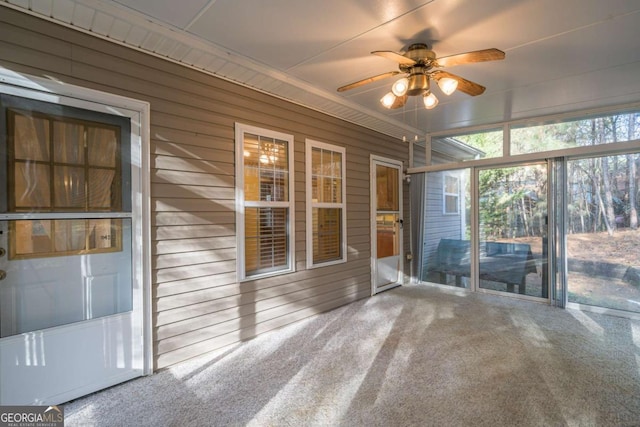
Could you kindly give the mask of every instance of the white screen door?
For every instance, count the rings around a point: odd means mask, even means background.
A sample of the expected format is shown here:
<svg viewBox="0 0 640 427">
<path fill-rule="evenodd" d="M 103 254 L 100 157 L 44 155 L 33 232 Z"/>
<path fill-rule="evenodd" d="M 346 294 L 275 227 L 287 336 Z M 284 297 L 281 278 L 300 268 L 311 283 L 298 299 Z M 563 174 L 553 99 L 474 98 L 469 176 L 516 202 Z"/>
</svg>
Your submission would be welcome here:
<svg viewBox="0 0 640 427">
<path fill-rule="evenodd" d="M 402 200 L 402 162 L 372 156 L 371 163 L 372 239 L 372 294 L 382 291 L 401 284 L 402 280 L 402 229 L 403 225 Z"/>
<path fill-rule="evenodd" d="M 57 404 L 141 375 L 144 367 L 142 299 L 139 252 L 133 242 L 140 241 L 138 219 L 131 195 L 138 193 L 139 181 L 132 173 L 132 159 L 140 159 L 135 127 L 125 113 L 115 108 L 59 97 L 55 103 L 44 101 L 38 92 L 18 91 L 21 96 L 0 94 L 1 124 L 0 159 L 2 163 L 0 205 L 0 405 Z"/>
</svg>

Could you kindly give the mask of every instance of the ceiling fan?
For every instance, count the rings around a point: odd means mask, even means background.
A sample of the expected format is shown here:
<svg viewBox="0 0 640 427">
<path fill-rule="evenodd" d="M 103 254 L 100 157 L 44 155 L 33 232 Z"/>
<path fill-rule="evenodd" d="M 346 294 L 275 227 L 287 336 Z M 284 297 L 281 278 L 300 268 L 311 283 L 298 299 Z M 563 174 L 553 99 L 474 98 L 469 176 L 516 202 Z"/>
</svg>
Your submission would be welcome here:
<svg viewBox="0 0 640 427">
<path fill-rule="evenodd" d="M 340 93 L 373 82 L 400 74 L 406 75 L 394 83 L 391 91 L 381 99 L 381 103 L 387 108 L 399 108 L 404 106 L 409 96 L 422 96 L 426 108 L 430 109 L 435 107 L 439 102 L 436 96 L 432 93 L 430 81 L 435 80 L 442 91 L 447 95 L 453 93 L 456 89 L 471 96 L 481 95 L 485 90 L 484 86 L 443 70 L 441 68 L 470 63 L 500 60 L 505 59 L 505 52 L 495 48 L 480 50 L 437 58 L 435 52 L 429 49 L 428 45 L 421 43 L 416 43 L 409 46 L 408 50 L 403 54 L 390 51 L 375 51 L 370 53 L 395 61 L 399 64 L 399 71 L 391 71 L 348 84 L 337 89 Z"/>
</svg>

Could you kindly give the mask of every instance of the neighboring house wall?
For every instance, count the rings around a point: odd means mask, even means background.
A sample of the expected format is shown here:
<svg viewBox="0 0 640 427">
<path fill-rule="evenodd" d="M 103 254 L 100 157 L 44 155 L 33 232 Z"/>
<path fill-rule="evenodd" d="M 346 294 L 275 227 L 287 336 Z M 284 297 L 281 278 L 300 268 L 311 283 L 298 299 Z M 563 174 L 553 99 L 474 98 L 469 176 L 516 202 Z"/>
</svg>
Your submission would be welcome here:
<svg viewBox="0 0 640 427">
<path fill-rule="evenodd" d="M 73 84 L 146 101 L 151 104 L 151 208 L 154 368 L 159 369 L 258 334 L 368 296 L 370 290 L 369 154 L 374 154 L 408 162 L 408 144 L 338 119 L 137 51 L 5 8 L 0 8 L 0 66 L 16 72 L 52 78 Z M 295 208 L 296 272 L 242 283 L 236 281 L 234 126 L 236 121 L 294 135 L 295 157 Z M 305 260 L 305 138 L 346 147 L 348 261 L 343 264 L 307 270 Z M 405 224 L 409 223 L 408 188 L 405 183 Z M 405 251 L 409 250 L 409 227 L 405 227 Z"/>
<path fill-rule="evenodd" d="M 465 224 L 464 220 L 465 206 L 465 174 L 460 171 L 449 171 L 447 172 L 433 172 L 427 173 L 425 178 L 426 182 L 424 214 L 422 219 L 424 223 L 424 231 L 422 245 L 422 270 L 420 278 L 425 281 L 427 275 L 427 268 L 432 259 L 436 254 L 438 244 L 441 239 L 465 239 Z M 458 214 L 444 214 L 444 194 L 443 189 L 445 174 L 459 177 L 459 209 Z M 442 155 L 437 155 L 432 159 L 435 164 L 448 162 L 449 158 Z"/>
</svg>

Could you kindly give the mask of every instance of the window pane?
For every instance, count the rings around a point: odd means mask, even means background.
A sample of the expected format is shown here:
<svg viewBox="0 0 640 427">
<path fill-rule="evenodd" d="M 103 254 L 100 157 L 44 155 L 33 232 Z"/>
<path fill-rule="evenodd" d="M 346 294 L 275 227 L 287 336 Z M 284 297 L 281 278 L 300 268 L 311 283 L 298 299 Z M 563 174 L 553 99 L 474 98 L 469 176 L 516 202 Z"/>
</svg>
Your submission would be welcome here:
<svg viewBox="0 0 640 427">
<path fill-rule="evenodd" d="M 288 201 L 288 181 L 289 180 L 287 142 L 270 138 L 259 137 L 251 134 L 245 134 L 244 143 L 244 181 L 245 201 Z"/>
<path fill-rule="evenodd" d="M 590 117 L 559 123 L 544 123 L 523 127 L 518 127 L 511 129 L 511 154 L 519 154 L 571 148 L 585 146 L 590 146 L 622 142 L 640 139 L 640 113 L 634 112 L 615 115 L 598 116 Z"/>
<path fill-rule="evenodd" d="M 331 203 L 334 202 L 333 195 L 333 190 L 334 186 L 333 179 L 329 177 L 322 177 L 320 183 L 321 181 L 321 196 L 319 200 L 321 202 L 327 202 Z"/>
<path fill-rule="evenodd" d="M 494 158 L 503 156 L 503 130 L 502 128 L 466 134 L 455 135 L 444 137 L 432 138 L 432 160 L 433 164 L 453 163 L 483 158 Z"/>
<path fill-rule="evenodd" d="M 249 165 L 245 165 L 244 172 L 244 196 L 245 200 L 252 201 L 258 201 L 260 192 L 260 181 L 259 177 L 260 171 L 258 167 L 251 166 Z"/>
<path fill-rule="evenodd" d="M 312 223 L 314 240 L 313 243 L 313 262 L 316 263 L 342 259 L 342 229 L 341 225 L 342 217 L 342 209 L 336 208 L 313 208 L 312 215 Z"/>
<path fill-rule="evenodd" d="M 316 148 L 312 148 L 312 198 L 313 202 L 330 203 L 342 203 L 342 183 L 341 179 L 342 171 L 342 153 Z"/>
<path fill-rule="evenodd" d="M 84 168 L 63 166 L 58 166 L 54 168 L 54 202 L 56 208 L 84 208 L 86 199 L 85 192 L 85 173 Z"/>
<path fill-rule="evenodd" d="M 333 196 L 331 201 L 334 203 L 342 203 L 342 179 L 338 178 L 334 178 L 333 181 L 332 190 L 333 188 L 332 196 Z"/>
<path fill-rule="evenodd" d="M 41 161 L 50 161 L 50 155 L 49 151 L 50 143 L 50 124 L 49 120 L 15 113 L 9 117 L 13 117 L 14 135 L 14 150 L 16 159 L 21 159 Z"/>
<path fill-rule="evenodd" d="M 245 167 L 257 167 L 259 164 L 259 137 L 256 135 L 245 133 L 243 143 L 243 154 Z"/>
<path fill-rule="evenodd" d="M 318 175 L 322 175 L 323 168 L 322 159 L 322 150 L 319 148 L 313 148 L 312 151 L 312 174 L 318 176 Z"/>
<path fill-rule="evenodd" d="M 50 193 L 50 168 L 46 165 L 34 163 L 16 162 L 14 165 L 15 169 L 14 174 L 14 187 L 15 205 L 16 209 L 28 208 L 34 210 L 41 208 L 48 208 L 51 206 Z"/>
<path fill-rule="evenodd" d="M 279 270 L 288 268 L 288 243 L 287 238 L 288 208 L 245 208 L 245 266 L 247 275 Z"/>
<path fill-rule="evenodd" d="M 332 156 L 332 168 L 331 175 L 334 177 L 341 177 L 342 175 L 342 154 L 338 152 L 331 152 Z"/>
<path fill-rule="evenodd" d="M 92 127 L 88 127 L 87 140 L 89 163 L 91 166 L 116 167 L 118 142 L 117 137 L 116 130 L 112 128 Z"/>
<path fill-rule="evenodd" d="M 84 164 L 84 127 L 78 124 L 54 121 L 54 161 L 59 163 Z"/>
<path fill-rule="evenodd" d="M 450 176 L 445 176 L 445 192 L 451 194 L 458 194 L 458 180 L 456 177 Z"/>
<path fill-rule="evenodd" d="M 458 197 L 456 196 L 452 196 L 448 195 L 446 196 L 445 197 L 445 213 L 450 214 L 457 214 L 458 212 Z"/>
</svg>

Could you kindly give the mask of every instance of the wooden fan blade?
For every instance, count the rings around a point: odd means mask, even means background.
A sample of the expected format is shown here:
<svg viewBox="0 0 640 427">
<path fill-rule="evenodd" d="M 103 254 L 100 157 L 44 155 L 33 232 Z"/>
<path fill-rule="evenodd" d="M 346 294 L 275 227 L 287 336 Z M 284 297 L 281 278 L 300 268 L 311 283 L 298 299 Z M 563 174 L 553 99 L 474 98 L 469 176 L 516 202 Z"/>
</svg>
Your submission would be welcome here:
<svg viewBox="0 0 640 427">
<path fill-rule="evenodd" d="M 481 62 L 499 60 L 505 59 L 505 53 L 498 49 L 492 48 L 490 49 L 480 50 L 438 58 L 434 61 L 433 66 L 440 67 L 449 67 L 463 64 Z"/>
<path fill-rule="evenodd" d="M 342 92 L 370 83 L 383 79 L 399 74 L 400 74 L 400 71 L 393 71 L 374 76 L 355 82 L 349 84 L 338 88 L 337 91 Z"/>
<path fill-rule="evenodd" d="M 370 53 L 376 55 L 392 60 L 402 65 L 413 65 L 417 63 L 414 60 L 406 57 L 398 53 L 390 51 L 374 51 Z"/>
<path fill-rule="evenodd" d="M 487 89 L 483 86 L 463 78 L 454 74 L 449 73 L 445 71 L 436 71 L 431 74 L 431 77 L 437 81 L 444 77 L 455 79 L 458 83 L 457 90 L 472 96 L 476 96 L 481 94 Z"/>
</svg>

